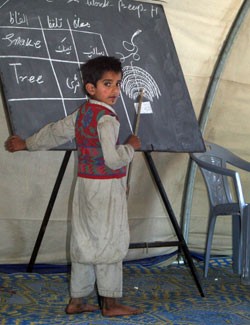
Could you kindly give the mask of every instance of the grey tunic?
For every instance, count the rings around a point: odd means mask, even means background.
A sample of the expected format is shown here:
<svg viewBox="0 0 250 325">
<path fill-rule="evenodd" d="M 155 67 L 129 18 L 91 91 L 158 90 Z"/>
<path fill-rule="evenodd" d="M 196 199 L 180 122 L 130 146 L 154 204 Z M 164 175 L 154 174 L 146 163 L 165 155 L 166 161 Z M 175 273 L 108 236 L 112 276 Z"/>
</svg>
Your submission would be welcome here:
<svg viewBox="0 0 250 325">
<path fill-rule="evenodd" d="M 111 264 L 122 260 L 127 254 L 129 242 L 129 232 L 127 212 L 126 187 L 126 177 L 119 179 L 87 179 L 78 177 L 76 183 L 73 205 L 72 232 L 71 237 L 71 256 L 72 262 L 88 264 Z M 116 118 L 112 116 L 103 116 L 98 123 L 97 129 L 104 156 L 105 164 L 112 169 L 116 169 L 129 164 L 132 159 L 134 154 L 134 150 L 132 146 L 128 144 L 124 145 L 116 145 L 120 125 Z M 69 141 L 75 137 L 75 124 L 77 111 L 58 122 L 48 124 L 37 133 L 25 140 L 28 150 L 45 150 L 50 149 Z M 115 113 L 112 107 L 96 101 L 91 100 L 91 102 L 103 105 Z"/>
</svg>

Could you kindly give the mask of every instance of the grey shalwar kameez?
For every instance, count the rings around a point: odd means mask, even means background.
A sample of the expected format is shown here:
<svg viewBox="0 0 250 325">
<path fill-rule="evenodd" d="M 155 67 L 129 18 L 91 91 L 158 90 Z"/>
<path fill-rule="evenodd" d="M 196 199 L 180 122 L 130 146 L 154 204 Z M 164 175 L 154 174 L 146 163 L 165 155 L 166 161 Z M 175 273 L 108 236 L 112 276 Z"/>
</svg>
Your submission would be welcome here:
<svg viewBox="0 0 250 325">
<path fill-rule="evenodd" d="M 86 296 L 92 292 L 96 280 L 99 294 L 105 297 L 122 297 L 122 261 L 127 254 L 129 242 L 129 232 L 127 212 L 126 187 L 126 177 L 110 179 L 93 179 L 77 177 L 73 203 L 72 231 L 71 236 L 71 260 L 72 264 L 71 277 L 71 297 L 76 298 Z M 117 169 L 127 165 L 132 159 L 135 151 L 131 145 L 116 145 L 118 137 L 120 124 L 114 116 L 106 115 L 100 118 L 97 127 L 99 139 L 102 147 L 105 163 L 110 169 Z M 44 127 L 37 133 L 25 140 L 28 150 L 44 150 L 53 148 L 75 138 L 75 124 L 77 111 L 58 122 L 49 124 Z M 112 107 L 98 101 L 90 100 L 90 102 L 104 106 L 115 113 Z"/>
</svg>

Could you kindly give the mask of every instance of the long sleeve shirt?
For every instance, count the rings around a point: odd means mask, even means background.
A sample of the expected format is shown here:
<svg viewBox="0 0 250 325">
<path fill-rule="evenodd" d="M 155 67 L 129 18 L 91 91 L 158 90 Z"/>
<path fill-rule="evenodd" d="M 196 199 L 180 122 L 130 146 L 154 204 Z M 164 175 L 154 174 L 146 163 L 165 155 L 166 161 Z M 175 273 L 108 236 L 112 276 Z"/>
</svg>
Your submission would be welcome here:
<svg viewBox="0 0 250 325">
<path fill-rule="evenodd" d="M 105 163 L 110 169 L 117 169 L 129 164 L 132 159 L 134 154 L 134 150 L 132 146 L 128 144 L 122 145 L 116 145 L 119 132 L 120 124 L 114 116 L 104 116 L 98 121 L 97 129 L 103 152 Z M 27 149 L 31 151 L 42 150 L 48 150 L 56 147 L 73 140 L 75 137 L 75 124 L 78 111 L 77 109 L 76 111 L 61 120 L 46 125 L 36 133 L 30 137 L 26 139 L 26 143 Z M 101 105 L 104 105 L 115 113 L 114 109 L 108 105 L 101 103 Z M 92 100 L 93 103 L 100 103 L 96 101 Z"/>
</svg>

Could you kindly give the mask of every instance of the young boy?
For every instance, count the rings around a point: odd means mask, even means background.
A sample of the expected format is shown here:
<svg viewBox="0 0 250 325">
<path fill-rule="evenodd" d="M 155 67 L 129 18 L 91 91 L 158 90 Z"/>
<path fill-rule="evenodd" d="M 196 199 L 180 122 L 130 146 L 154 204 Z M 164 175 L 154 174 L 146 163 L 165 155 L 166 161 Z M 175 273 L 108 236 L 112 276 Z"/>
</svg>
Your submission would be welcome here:
<svg viewBox="0 0 250 325">
<path fill-rule="evenodd" d="M 66 308 L 66 313 L 71 314 L 95 311 L 98 307 L 87 304 L 84 300 L 94 289 L 96 283 L 101 300 L 102 316 L 117 316 L 137 314 L 142 312 L 138 309 L 120 304 L 116 299 L 122 296 L 122 262 L 128 251 L 129 241 L 129 232 L 127 212 L 126 187 L 126 167 L 132 159 L 135 151 L 140 148 L 140 139 L 132 134 L 124 145 L 118 145 L 119 122 L 116 112 L 112 107 L 116 102 L 119 96 L 122 77 L 122 67 L 120 61 L 113 57 L 102 56 L 92 59 L 83 65 L 81 69 L 85 90 L 89 98 L 76 112 L 57 122 L 48 124 L 37 133 L 25 140 L 15 135 L 8 138 L 6 142 L 6 149 L 11 152 L 22 150 L 46 150 L 57 146 L 75 138 L 78 152 L 78 174 L 74 196 L 71 241 L 71 277 L 70 288 L 71 298 Z"/>
</svg>

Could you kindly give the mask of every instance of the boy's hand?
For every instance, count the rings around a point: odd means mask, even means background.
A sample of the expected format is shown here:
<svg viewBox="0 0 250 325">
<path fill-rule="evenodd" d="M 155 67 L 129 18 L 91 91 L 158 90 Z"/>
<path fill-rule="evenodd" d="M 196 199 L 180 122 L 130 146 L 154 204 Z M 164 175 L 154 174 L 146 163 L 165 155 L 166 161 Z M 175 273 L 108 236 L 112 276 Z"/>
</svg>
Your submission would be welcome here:
<svg viewBox="0 0 250 325">
<path fill-rule="evenodd" d="M 141 142 L 138 136 L 134 135 L 131 135 L 128 139 L 126 143 L 127 144 L 129 144 L 136 150 L 140 149 L 141 145 Z"/>
<path fill-rule="evenodd" d="M 12 152 L 23 150 L 25 150 L 27 149 L 25 140 L 24 140 L 18 136 L 14 135 L 15 136 L 10 136 L 6 141 L 5 143 L 5 147 L 7 151 Z"/>
</svg>

